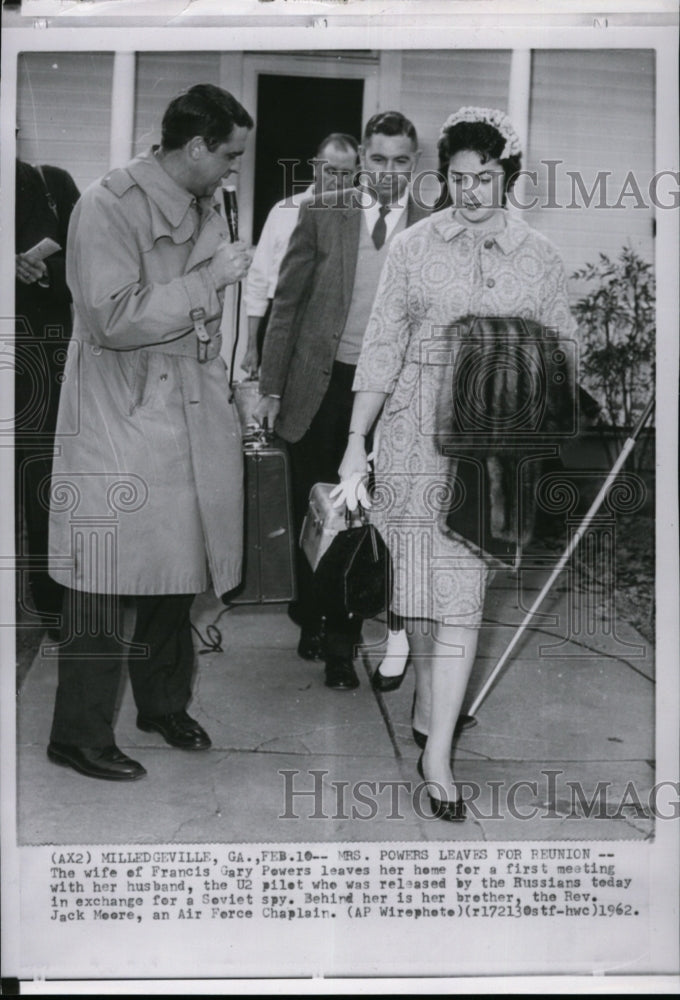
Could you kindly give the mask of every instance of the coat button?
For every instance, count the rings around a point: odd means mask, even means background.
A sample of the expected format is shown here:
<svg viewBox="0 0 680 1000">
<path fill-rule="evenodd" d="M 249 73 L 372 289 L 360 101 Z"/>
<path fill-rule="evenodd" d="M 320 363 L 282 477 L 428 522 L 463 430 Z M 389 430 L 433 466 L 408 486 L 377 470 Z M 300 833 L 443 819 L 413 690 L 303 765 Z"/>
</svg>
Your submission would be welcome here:
<svg viewBox="0 0 680 1000">
<path fill-rule="evenodd" d="M 92 354 L 97 356 L 101 355 L 102 351 L 101 347 L 97 345 L 93 345 L 92 348 Z"/>
<path fill-rule="evenodd" d="M 490 249 L 494 246 L 494 241 L 490 239 L 487 239 L 484 244 L 485 249 Z"/>
<path fill-rule="evenodd" d="M 166 381 L 168 376 L 166 375 L 168 374 L 164 373 L 160 375 L 160 380 L 162 381 Z"/>
<path fill-rule="evenodd" d="M 495 285 L 495 281 L 493 278 L 489 278 L 486 283 L 488 288 L 493 288 Z"/>
</svg>

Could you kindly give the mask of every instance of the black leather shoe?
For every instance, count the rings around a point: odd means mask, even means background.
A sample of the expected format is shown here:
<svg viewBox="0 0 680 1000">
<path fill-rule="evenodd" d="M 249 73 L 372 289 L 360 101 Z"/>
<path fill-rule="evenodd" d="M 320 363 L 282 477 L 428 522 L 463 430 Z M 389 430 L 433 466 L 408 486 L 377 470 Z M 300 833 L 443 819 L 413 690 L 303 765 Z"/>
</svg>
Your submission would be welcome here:
<svg viewBox="0 0 680 1000">
<path fill-rule="evenodd" d="M 47 750 L 48 759 L 59 765 L 69 767 L 81 774 L 90 777 L 107 780 L 126 781 L 139 779 L 148 773 L 142 765 L 128 757 L 114 745 L 102 748 L 83 748 L 51 741 Z"/>
<path fill-rule="evenodd" d="M 290 601 L 287 609 L 289 617 L 293 623 L 301 627 L 304 619 L 301 610 L 300 606 L 298 601 Z"/>
<path fill-rule="evenodd" d="M 465 820 L 467 813 L 465 803 L 461 797 L 454 801 L 446 800 L 440 800 L 428 793 L 428 797 L 434 818 L 440 819 L 451 822 L 461 822 Z M 423 781 L 428 781 L 425 777 L 422 762 L 422 753 L 417 765 L 418 772 Z"/>
<path fill-rule="evenodd" d="M 305 660 L 314 661 L 319 661 L 323 659 L 322 648 L 323 650 L 323 640 L 321 634 L 302 629 L 299 642 L 297 649 L 298 655 Z"/>
<path fill-rule="evenodd" d="M 137 718 L 137 728 L 146 732 L 159 732 L 170 746 L 188 750 L 200 750 L 209 749 L 212 745 L 209 736 L 198 723 L 183 710 L 161 716 L 147 716 L 140 713 Z"/>
<path fill-rule="evenodd" d="M 357 688 L 360 682 L 356 674 L 352 660 L 348 657 L 329 657 L 326 662 L 325 673 L 325 685 L 330 688 L 338 690 L 349 690 Z"/>
</svg>

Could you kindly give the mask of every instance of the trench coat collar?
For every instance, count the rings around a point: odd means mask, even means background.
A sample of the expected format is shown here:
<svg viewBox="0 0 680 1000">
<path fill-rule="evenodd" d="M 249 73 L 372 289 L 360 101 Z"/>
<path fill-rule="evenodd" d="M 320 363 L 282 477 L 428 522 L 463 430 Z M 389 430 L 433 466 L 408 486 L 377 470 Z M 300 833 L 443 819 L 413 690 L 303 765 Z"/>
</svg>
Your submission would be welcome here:
<svg viewBox="0 0 680 1000">
<path fill-rule="evenodd" d="M 500 217 L 504 227 L 496 231 L 492 230 L 480 231 L 480 236 L 483 235 L 497 244 L 504 254 L 509 254 L 518 248 L 526 239 L 529 233 L 529 226 L 521 220 L 513 218 L 504 211 Z M 457 221 L 454 211 L 449 207 L 432 216 L 434 228 L 445 241 L 450 241 L 457 238 L 462 234 L 473 230 Z"/>
<path fill-rule="evenodd" d="M 199 208 L 198 201 L 190 192 L 178 185 L 162 167 L 154 156 L 155 146 L 136 157 L 126 168 L 137 184 L 157 206 L 171 225 L 176 228 L 180 225 L 189 210 L 193 207 Z"/>
</svg>

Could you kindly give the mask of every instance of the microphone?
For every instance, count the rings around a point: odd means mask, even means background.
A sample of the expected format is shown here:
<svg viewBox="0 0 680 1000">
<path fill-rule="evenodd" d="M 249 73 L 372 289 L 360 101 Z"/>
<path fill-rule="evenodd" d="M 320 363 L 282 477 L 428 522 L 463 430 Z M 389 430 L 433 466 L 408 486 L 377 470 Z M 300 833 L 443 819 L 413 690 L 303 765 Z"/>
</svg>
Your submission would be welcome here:
<svg viewBox="0 0 680 1000">
<path fill-rule="evenodd" d="M 238 209 L 236 191 L 234 185 L 224 185 L 222 190 L 224 213 L 228 225 L 231 243 L 237 242 L 239 238 L 238 231 Z M 236 355 L 240 332 L 240 321 L 242 286 L 240 280 L 237 285 L 236 295 L 235 326 L 229 373 L 229 388 L 232 390 Z M 231 393 L 230 402 L 233 398 L 233 392 Z"/>
<path fill-rule="evenodd" d="M 236 191 L 234 186 L 230 185 L 222 188 L 225 217 L 229 228 L 230 240 L 233 243 L 239 240 L 238 231 L 238 209 Z"/>
</svg>

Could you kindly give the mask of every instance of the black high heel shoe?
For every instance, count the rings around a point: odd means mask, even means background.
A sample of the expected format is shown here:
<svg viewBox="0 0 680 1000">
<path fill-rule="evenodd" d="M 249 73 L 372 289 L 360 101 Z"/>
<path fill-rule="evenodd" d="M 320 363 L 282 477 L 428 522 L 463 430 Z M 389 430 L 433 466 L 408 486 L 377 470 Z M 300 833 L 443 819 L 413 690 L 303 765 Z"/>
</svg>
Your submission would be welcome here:
<svg viewBox="0 0 680 1000">
<path fill-rule="evenodd" d="M 420 750 L 424 750 L 427 744 L 428 735 L 412 727 L 412 736 L 414 741 Z"/>
<path fill-rule="evenodd" d="M 379 668 L 375 670 L 371 678 L 371 685 L 374 690 L 383 693 L 391 692 L 397 690 L 401 685 L 406 674 L 410 661 L 410 657 L 406 662 L 404 670 L 400 675 L 386 676 L 381 674 Z"/>
<path fill-rule="evenodd" d="M 465 803 L 462 798 L 452 801 L 438 799 L 428 793 L 430 804 L 434 818 L 452 822 L 461 822 L 465 820 L 467 813 Z M 418 772 L 423 781 L 427 781 L 424 774 L 422 763 L 422 753 L 417 764 Z"/>
<path fill-rule="evenodd" d="M 397 690 L 401 685 L 411 662 L 411 655 L 408 640 L 403 630 L 390 628 L 384 657 L 370 679 L 372 687 L 376 692 L 387 693 Z M 398 674 L 382 674 L 380 668 L 388 658 L 396 659 L 398 657 L 403 660 L 403 670 Z"/>
<path fill-rule="evenodd" d="M 428 739 L 428 735 L 417 729 L 413 726 L 413 722 L 415 710 L 416 698 L 416 694 L 414 691 L 411 714 L 412 737 L 417 746 L 423 751 L 425 747 Z"/>
<path fill-rule="evenodd" d="M 454 739 L 457 739 L 465 729 L 471 728 L 477 725 L 477 720 L 472 716 L 461 714 L 458 719 L 454 731 Z M 428 735 L 417 729 L 412 724 L 412 737 L 417 746 L 423 751 L 426 747 Z M 411 723 L 413 721 L 415 706 L 415 693 L 414 698 L 411 715 Z"/>
</svg>

